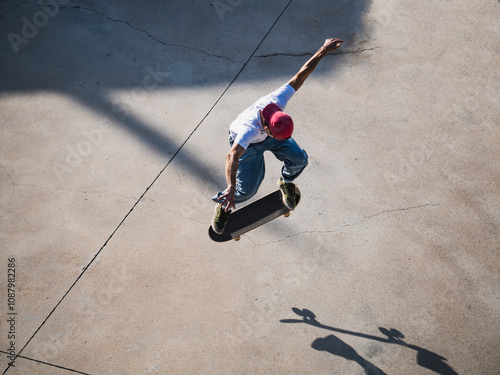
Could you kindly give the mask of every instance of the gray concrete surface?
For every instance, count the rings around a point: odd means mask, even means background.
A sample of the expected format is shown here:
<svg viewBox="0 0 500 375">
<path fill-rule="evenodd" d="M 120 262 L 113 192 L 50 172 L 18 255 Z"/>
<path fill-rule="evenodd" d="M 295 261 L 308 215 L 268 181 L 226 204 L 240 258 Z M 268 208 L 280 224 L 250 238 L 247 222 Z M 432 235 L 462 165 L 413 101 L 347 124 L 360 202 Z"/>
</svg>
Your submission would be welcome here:
<svg viewBox="0 0 500 375">
<path fill-rule="evenodd" d="M 1 251 L 0 364 L 2 374 L 113 374 L 500 374 L 500 234 L 499 89 L 500 3 L 496 0 L 474 1 L 341 0 L 335 1 L 93 1 L 46 0 L 38 1 L 0 1 L 0 247 Z M 328 36 L 346 40 L 339 52 L 325 58 L 286 108 L 296 123 L 295 139 L 309 152 L 310 164 L 298 181 L 304 200 L 290 218 L 276 220 L 231 243 L 215 244 L 206 235 L 213 211 L 212 194 L 224 186 L 223 168 L 229 122 L 253 101 L 287 81 Z M 275 189 L 281 166 L 270 155 L 260 197 Z M 15 258 L 14 315 L 8 315 L 8 258 Z M 9 366 L 11 340 L 17 360 Z M 16 316 L 13 333 L 7 320 Z"/>
</svg>

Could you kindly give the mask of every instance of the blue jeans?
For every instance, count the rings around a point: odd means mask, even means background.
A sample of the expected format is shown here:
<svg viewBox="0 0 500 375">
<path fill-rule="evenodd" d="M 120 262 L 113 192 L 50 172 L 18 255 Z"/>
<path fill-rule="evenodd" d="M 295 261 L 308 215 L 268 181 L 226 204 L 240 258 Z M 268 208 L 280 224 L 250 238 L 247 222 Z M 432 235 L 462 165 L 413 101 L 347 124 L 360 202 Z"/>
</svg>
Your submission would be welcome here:
<svg viewBox="0 0 500 375">
<path fill-rule="evenodd" d="M 277 159 L 283 162 L 281 174 L 285 182 L 291 182 L 297 178 L 308 164 L 308 154 L 291 138 L 286 140 L 280 141 L 268 136 L 265 140 L 259 143 L 249 145 L 238 161 L 238 168 L 236 176 L 236 196 L 235 203 L 241 203 L 253 197 L 257 192 L 264 178 L 265 172 L 264 151 L 270 151 L 275 155 Z M 220 202 L 216 199 L 226 192 L 222 191 L 211 199 L 215 202 Z M 233 141 L 230 136 L 229 142 L 232 147 Z"/>
</svg>

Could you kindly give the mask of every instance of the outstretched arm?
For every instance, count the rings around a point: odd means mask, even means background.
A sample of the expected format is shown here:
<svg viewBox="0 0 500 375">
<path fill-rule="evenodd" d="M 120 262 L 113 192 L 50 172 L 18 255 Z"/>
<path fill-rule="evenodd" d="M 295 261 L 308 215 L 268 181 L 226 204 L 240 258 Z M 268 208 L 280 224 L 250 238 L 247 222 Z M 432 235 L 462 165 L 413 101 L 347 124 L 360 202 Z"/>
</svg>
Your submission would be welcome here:
<svg viewBox="0 0 500 375">
<path fill-rule="evenodd" d="M 288 83 L 297 91 L 302 85 L 307 78 L 314 70 L 318 64 L 320 60 L 330 52 L 340 47 L 342 40 L 335 38 L 329 38 L 331 39 L 326 39 L 323 45 L 302 67 L 299 71 Z"/>
</svg>

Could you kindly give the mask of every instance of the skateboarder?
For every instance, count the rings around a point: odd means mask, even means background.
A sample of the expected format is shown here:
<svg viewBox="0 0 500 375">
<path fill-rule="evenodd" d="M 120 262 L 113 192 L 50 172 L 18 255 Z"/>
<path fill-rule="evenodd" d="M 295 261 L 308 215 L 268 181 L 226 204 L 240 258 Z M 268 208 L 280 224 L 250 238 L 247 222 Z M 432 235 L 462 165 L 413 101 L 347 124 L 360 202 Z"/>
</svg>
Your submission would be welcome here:
<svg viewBox="0 0 500 375">
<path fill-rule="evenodd" d="M 219 234 L 223 232 L 229 216 L 231 208 L 235 208 L 235 204 L 248 200 L 255 195 L 264 177 L 265 169 L 263 151 L 271 151 L 283 164 L 280 178 L 278 182 L 283 198 L 283 202 L 288 209 L 292 210 L 296 207 L 294 181 L 308 164 L 308 154 L 291 138 L 294 126 L 293 122 L 290 116 L 283 112 L 289 100 L 314 70 L 321 59 L 329 53 L 340 47 L 342 40 L 334 38 L 326 39 L 322 47 L 308 60 L 294 77 L 283 86 L 259 100 L 241 113 L 230 125 L 229 138 L 231 149 L 226 156 L 225 171 L 227 187 L 224 191 L 218 193 L 213 199 L 217 203 L 212 223 L 213 230 Z"/>
</svg>

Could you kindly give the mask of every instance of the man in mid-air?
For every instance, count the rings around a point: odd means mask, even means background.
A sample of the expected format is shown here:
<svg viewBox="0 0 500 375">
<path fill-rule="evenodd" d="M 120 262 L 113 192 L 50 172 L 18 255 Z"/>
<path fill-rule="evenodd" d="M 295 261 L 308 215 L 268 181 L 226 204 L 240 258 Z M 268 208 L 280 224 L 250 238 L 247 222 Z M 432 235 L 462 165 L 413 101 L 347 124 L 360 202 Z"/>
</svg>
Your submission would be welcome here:
<svg viewBox="0 0 500 375">
<path fill-rule="evenodd" d="M 281 175 L 278 184 L 282 193 L 283 202 L 288 209 L 293 210 L 297 204 L 294 180 L 300 175 L 308 163 L 307 153 L 291 138 L 294 126 L 293 122 L 290 116 L 283 112 L 289 100 L 314 70 L 321 59 L 329 53 L 340 47 L 342 40 L 334 38 L 325 40 L 323 45 L 302 67 L 296 75 L 283 86 L 257 101 L 251 106 L 245 110 L 231 123 L 229 141 L 231 148 L 226 156 L 225 171 L 227 186 L 225 190 L 218 193 L 213 199 L 217 203 L 212 223 L 213 230 L 219 234 L 223 233 L 226 224 L 231 210 L 238 203 L 244 202 L 256 194 L 265 174 L 264 151 L 271 151 L 283 164 Z"/>
</svg>

